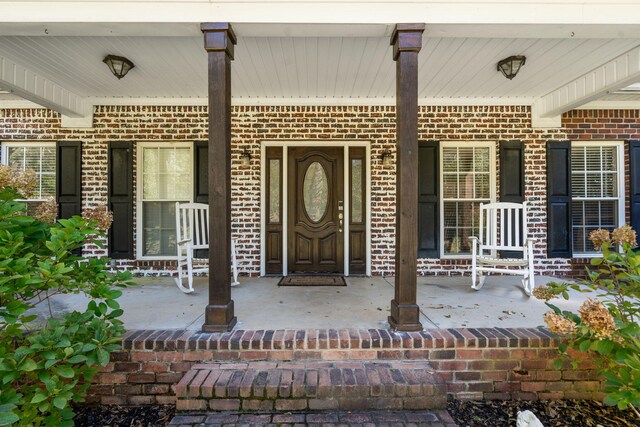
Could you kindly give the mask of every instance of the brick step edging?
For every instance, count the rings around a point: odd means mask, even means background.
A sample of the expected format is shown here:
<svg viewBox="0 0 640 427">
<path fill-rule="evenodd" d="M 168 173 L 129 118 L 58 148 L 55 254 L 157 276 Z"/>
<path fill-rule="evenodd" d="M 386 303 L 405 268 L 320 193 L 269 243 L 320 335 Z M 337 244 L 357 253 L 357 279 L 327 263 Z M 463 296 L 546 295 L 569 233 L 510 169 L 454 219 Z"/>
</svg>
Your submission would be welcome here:
<svg viewBox="0 0 640 427">
<path fill-rule="evenodd" d="M 177 410 L 275 410 L 364 409 L 438 409 L 446 407 L 446 385 L 425 361 L 380 362 L 376 361 L 314 361 L 310 362 L 264 362 L 195 364 L 176 385 Z"/>
</svg>

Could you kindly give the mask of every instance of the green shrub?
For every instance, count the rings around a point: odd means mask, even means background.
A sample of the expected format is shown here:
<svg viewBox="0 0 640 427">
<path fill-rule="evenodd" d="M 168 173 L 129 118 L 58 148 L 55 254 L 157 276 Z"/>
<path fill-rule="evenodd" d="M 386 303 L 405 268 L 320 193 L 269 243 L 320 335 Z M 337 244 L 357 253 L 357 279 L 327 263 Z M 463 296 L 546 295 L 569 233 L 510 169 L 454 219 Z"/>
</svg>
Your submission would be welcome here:
<svg viewBox="0 0 640 427">
<path fill-rule="evenodd" d="M 534 295 L 547 301 L 558 295 L 568 299 L 568 290 L 573 289 L 583 292 L 596 292 L 595 298 L 585 300 L 577 314 L 570 311 L 563 311 L 553 304 L 546 303 L 552 310 L 545 315 L 545 321 L 549 330 L 565 338 L 560 347 L 561 353 L 566 355 L 568 348 L 591 354 L 605 380 L 605 403 L 623 409 L 630 408 L 640 417 L 638 410 L 640 406 L 640 326 L 638 322 L 640 313 L 640 252 L 634 251 L 636 233 L 627 225 L 614 230 L 611 234 L 606 230 L 596 230 L 589 235 L 596 248 L 602 250 L 602 257 L 591 259 L 592 269 L 588 270 L 588 278 L 579 284 L 555 283 L 536 289 Z"/>
<path fill-rule="evenodd" d="M 130 276 L 124 273 L 112 274 L 106 270 L 107 259 L 84 259 L 73 251 L 89 241 L 102 245 L 96 238 L 104 234 L 98 228 L 101 222 L 90 218 L 73 217 L 50 224 L 27 214 L 25 204 L 15 201 L 29 192 L 17 187 L 30 180 L 20 178 L 18 173 L 0 169 L 0 425 L 43 426 L 73 426 L 73 412 L 69 403 L 82 401 L 97 370 L 108 363 L 111 351 L 117 350 L 124 329 L 118 317 L 123 313 L 116 299 L 122 294 L 116 287 L 123 287 Z M 28 312 L 38 304 L 48 304 L 52 295 L 78 293 L 86 295 L 90 301 L 83 312 L 53 313 L 49 303 L 50 318 L 43 320 Z M 40 210 L 40 216 L 47 217 L 47 208 Z M 51 215 L 51 203 L 48 208 Z"/>
</svg>

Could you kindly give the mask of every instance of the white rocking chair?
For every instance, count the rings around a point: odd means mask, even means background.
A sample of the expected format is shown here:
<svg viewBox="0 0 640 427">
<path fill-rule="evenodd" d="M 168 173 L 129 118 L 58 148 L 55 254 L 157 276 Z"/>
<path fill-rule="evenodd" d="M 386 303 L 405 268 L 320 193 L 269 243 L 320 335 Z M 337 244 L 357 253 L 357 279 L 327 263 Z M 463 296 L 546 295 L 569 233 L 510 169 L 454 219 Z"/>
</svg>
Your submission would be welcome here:
<svg viewBox="0 0 640 427">
<path fill-rule="evenodd" d="M 523 276 L 522 283 L 525 293 L 530 296 L 535 286 L 534 279 L 533 238 L 528 238 L 526 202 L 521 204 L 516 203 L 500 202 L 502 203 L 480 204 L 479 229 L 479 237 L 470 237 L 472 249 L 472 289 L 479 290 L 483 286 L 485 278 L 482 273 L 498 273 L 519 275 Z M 498 251 L 522 252 L 522 258 L 500 258 Z"/>
<path fill-rule="evenodd" d="M 194 274 L 208 273 L 208 259 L 196 258 L 196 250 L 209 249 L 209 205 L 200 203 L 176 203 L 177 268 L 178 276 L 176 283 L 179 289 L 186 293 L 194 292 L 193 279 Z M 233 281 L 231 286 L 239 285 L 238 278 L 235 240 L 232 240 L 231 247 Z M 185 277 L 187 278 L 187 288 L 182 284 Z"/>
</svg>

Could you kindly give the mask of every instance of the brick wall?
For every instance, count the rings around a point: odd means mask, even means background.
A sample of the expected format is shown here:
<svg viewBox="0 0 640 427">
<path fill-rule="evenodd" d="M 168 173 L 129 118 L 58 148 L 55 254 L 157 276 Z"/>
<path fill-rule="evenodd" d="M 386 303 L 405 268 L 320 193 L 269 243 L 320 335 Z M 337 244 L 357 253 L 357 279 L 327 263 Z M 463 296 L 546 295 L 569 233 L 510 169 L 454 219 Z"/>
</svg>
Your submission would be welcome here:
<svg viewBox="0 0 640 427">
<path fill-rule="evenodd" d="M 260 145 L 263 140 L 312 140 L 316 141 L 357 140 L 370 142 L 372 159 L 371 165 L 372 273 L 388 275 L 393 273 L 395 208 L 395 168 L 381 165 L 379 157 L 386 148 L 395 153 L 395 108 L 387 106 L 235 106 L 232 115 L 232 232 L 238 243 L 240 270 L 241 274 L 258 275 L 260 262 Z M 546 183 L 545 146 L 548 139 L 570 139 L 617 140 L 636 137 L 640 128 L 639 112 L 635 110 L 576 110 L 563 115 L 563 129 L 531 129 L 530 108 L 525 106 L 426 106 L 419 109 L 419 138 L 426 140 L 455 141 L 487 141 L 522 140 L 525 144 L 525 193 L 530 205 L 530 214 L 539 273 L 567 275 L 572 273 L 572 262 L 580 272 L 584 260 L 546 259 Z M 84 208 L 107 202 L 107 141 L 119 140 L 165 142 L 207 140 L 207 106 L 98 106 L 95 110 L 93 129 L 66 129 L 61 127 L 59 114 L 46 109 L 0 109 L 0 141 L 38 141 L 83 140 L 83 174 Z M 460 275 L 468 271 L 468 262 L 463 260 L 420 259 L 418 265 L 420 274 Z M 174 267 L 171 261 L 119 261 L 115 263 L 136 273 L 171 274 Z M 240 166 L 240 153 L 246 148 L 252 152 L 251 166 Z M 93 255 L 105 255 L 104 250 L 92 246 L 85 251 Z"/>
<path fill-rule="evenodd" d="M 453 329 L 395 333 L 385 330 L 313 330 L 237 331 L 221 334 L 206 334 L 182 330 L 156 331 L 130 331 L 123 339 L 124 350 L 113 353 L 111 361 L 98 375 L 89 391 L 88 403 L 117 404 L 167 404 L 175 402 L 175 385 L 194 364 L 206 360 L 226 361 L 297 360 L 426 360 L 444 381 L 448 393 L 459 399 L 527 399 L 602 399 L 601 383 L 592 360 L 587 360 L 580 354 L 573 355 L 577 363 L 575 368 L 567 362 L 561 370 L 553 367 L 559 341 L 544 329 L 519 329 L 485 328 L 481 329 Z"/>
</svg>

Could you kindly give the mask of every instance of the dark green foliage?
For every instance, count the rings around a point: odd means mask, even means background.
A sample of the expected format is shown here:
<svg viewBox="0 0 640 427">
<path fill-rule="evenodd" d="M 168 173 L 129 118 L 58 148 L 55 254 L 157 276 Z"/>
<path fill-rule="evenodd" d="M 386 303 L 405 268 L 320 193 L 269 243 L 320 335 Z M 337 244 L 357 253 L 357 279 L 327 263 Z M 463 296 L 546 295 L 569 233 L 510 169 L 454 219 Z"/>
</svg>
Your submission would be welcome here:
<svg viewBox="0 0 640 427">
<path fill-rule="evenodd" d="M 16 201 L 18 194 L 8 187 L 0 187 L 0 425 L 43 426 L 73 426 L 73 413 L 70 403 L 82 401 L 96 371 L 109 362 L 110 352 L 120 348 L 120 338 L 125 329 L 118 318 L 122 313 L 117 300 L 122 292 L 116 288 L 124 286 L 130 276 L 124 273 L 114 274 L 108 272 L 106 266 L 108 259 L 85 259 L 72 252 L 88 241 L 101 245 L 95 238 L 101 234 L 95 221 L 75 217 L 48 224 L 27 215 L 24 204 Z M 42 321 L 28 312 L 38 304 L 47 304 L 51 296 L 70 293 L 85 294 L 90 300 L 84 312 L 50 313 L 51 317 Z"/>
</svg>

